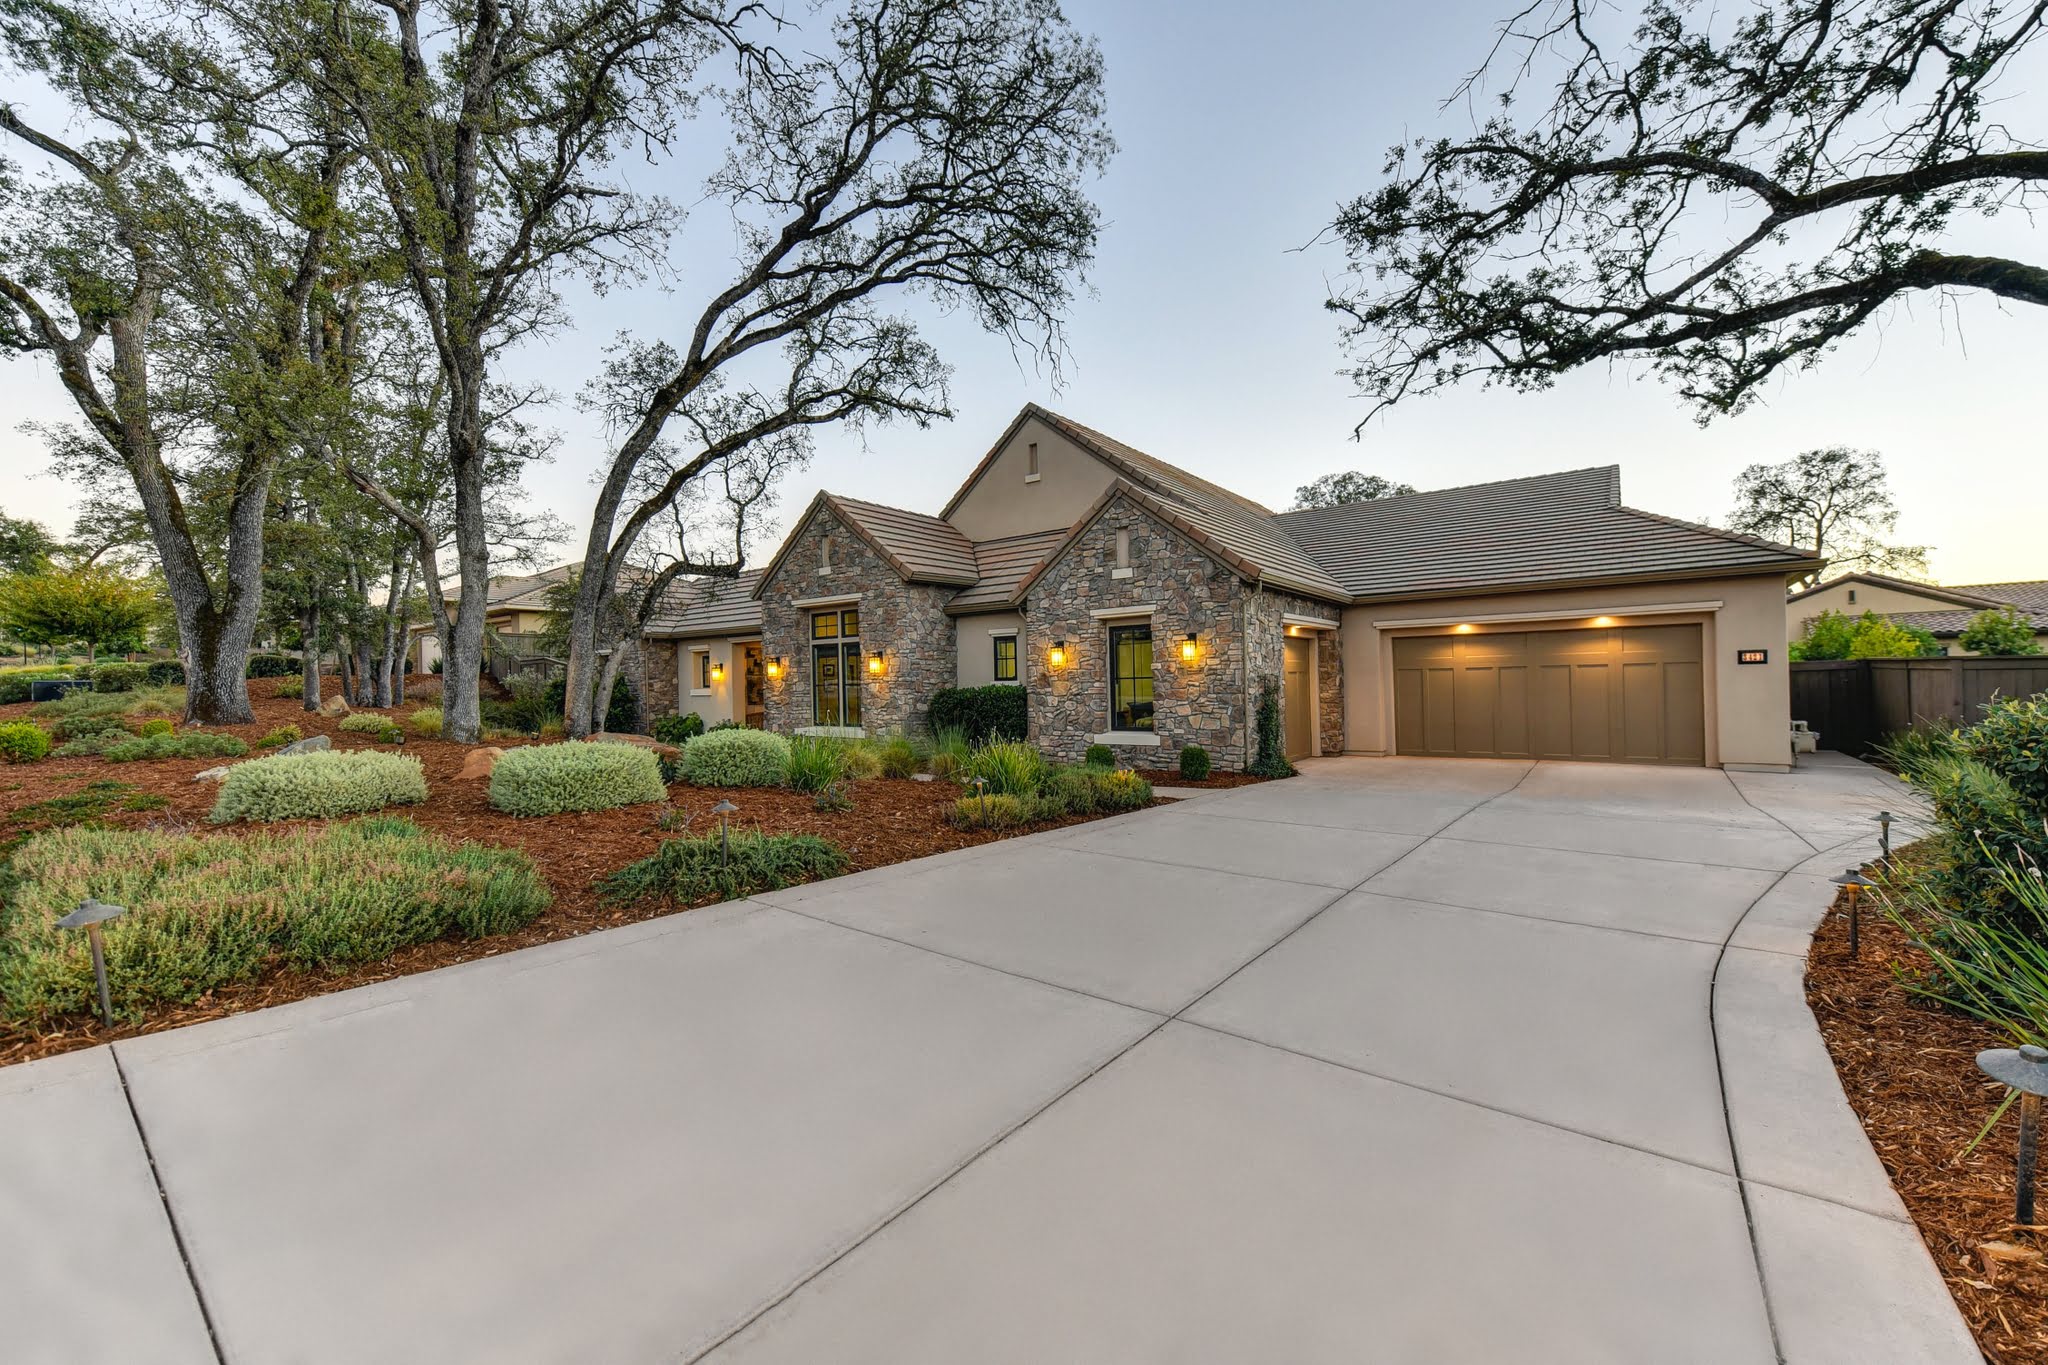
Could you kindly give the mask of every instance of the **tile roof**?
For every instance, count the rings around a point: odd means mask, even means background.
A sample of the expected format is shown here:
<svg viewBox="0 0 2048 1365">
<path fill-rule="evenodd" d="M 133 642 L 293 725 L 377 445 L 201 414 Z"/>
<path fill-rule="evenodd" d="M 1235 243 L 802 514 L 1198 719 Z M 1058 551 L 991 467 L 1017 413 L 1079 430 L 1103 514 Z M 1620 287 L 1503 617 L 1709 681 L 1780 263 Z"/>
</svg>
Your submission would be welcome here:
<svg viewBox="0 0 2048 1365">
<path fill-rule="evenodd" d="M 1275 515 L 1274 522 L 1330 573 L 1347 592 L 1362 598 L 1419 597 L 1529 588 L 1565 581 L 1699 576 L 1809 567 L 1815 558 L 1802 550 L 1629 508 L 1619 502 L 1619 468 L 1604 466 Z"/>
<path fill-rule="evenodd" d="M 1981 611 L 1995 608 L 1880 613 L 1883 619 L 1905 626 L 1926 630 L 1939 637 L 1957 637 Z M 2028 611 L 2022 607 L 2022 612 L 2030 618 L 2033 628 L 2038 632 L 2048 631 L 2048 610 Z"/>
<path fill-rule="evenodd" d="M 1826 579 L 1812 587 L 1791 595 L 1787 602 L 1795 602 L 1837 586 L 1855 583 L 1881 587 L 1934 600 L 1980 607 L 1997 604 L 1987 595 L 1973 588 L 1952 587 L 1916 581 L 1865 571 L 1858 571 Z"/>
<path fill-rule="evenodd" d="M 907 581 L 965 585 L 975 584 L 978 574 L 974 544 L 950 522 L 928 515 L 826 493 L 824 500 L 835 512 L 865 535 Z"/>
<path fill-rule="evenodd" d="M 1327 600 L 1344 601 L 1350 593 L 1285 530 L 1273 512 L 1259 504 L 1056 413 L 1031 405 L 1025 409 L 1117 470 L 1130 483 L 1150 494 L 1172 513 L 1181 529 L 1209 549 L 1217 552 L 1247 576 Z"/>
<path fill-rule="evenodd" d="M 947 604 L 948 613 L 961 614 L 977 610 L 1007 607 L 1015 604 L 1019 588 L 1068 536 L 1066 528 L 975 543 L 974 552 L 979 577 L 977 582 L 954 596 Z"/>
<path fill-rule="evenodd" d="M 750 570 L 731 578 L 700 578 L 680 580 L 672 584 L 646 627 L 645 634 L 667 636 L 750 633 L 762 628 L 762 604 L 752 595 L 765 570 Z"/>
<path fill-rule="evenodd" d="M 2037 616 L 2037 626 L 2041 615 L 2048 615 L 2048 579 L 2010 582 L 1961 585 L 1954 590 L 1985 599 L 2012 604 Z"/>
</svg>

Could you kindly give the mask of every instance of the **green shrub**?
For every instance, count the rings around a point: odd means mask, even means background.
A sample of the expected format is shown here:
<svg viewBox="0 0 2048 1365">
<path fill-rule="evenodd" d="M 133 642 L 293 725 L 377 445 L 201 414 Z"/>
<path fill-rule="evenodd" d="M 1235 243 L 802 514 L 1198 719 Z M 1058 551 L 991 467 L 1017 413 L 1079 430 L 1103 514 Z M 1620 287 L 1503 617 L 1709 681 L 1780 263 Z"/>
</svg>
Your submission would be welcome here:
<svg viewBox="0 0 2048 1365">
<path fill-rule="evenodd" d="M 682 751 L 681 769 L 684 779 L 693 785 L 721 787 L 778 786 L 786 781 L 793 749 L 788 739 L 771 733 L 740 728 L 723 729 L 715 728 L 690 741 Z"/>
<path fill-rule="evenodd" d="M 1049 819 L 1094 812 L 1099 806 L 1094 772 L 1101 771 L 1069 766 L 1051 770 L 1041 782 L 1034 798 L 1034 812 L 1037 818 Z"/>
<path fill-rule="evenodd" d="M 623 671 L 615 679 L 610 700 L 605 710 L 603 729 L 611 733 L 637 733 L 641 728 L 641 710 L 638 694 Z M 548 682 L 540 693 L 543 714 L 539 724 L 564 717 L 566 713 L 566 679 L 558 677 Z"/>
<path fill-rule="evenodd" d="M 416 735 L 427 738 L 437 738 L 441 735 L 444 724 L 444 712 L 436 708 L 416 710 L 406 717 L 404 724 L 406 728 Z"/>
<path fill-rule="evenodd" d="M 1932 858 L 1923 876 L 1932 893 L 1939 896 L 1952 913 L 1983 923 L 2001 925 L 2018 912 L 1990 856 L 2048 864 L 2048 832 L 2043 829 L 2043 812 L 2026 800 L 2009 780 L 1986 764 L 1966 757 L 1930 759 L 1910 772 L 1911 781 L 1931 798 L 1937 830 Z"/>
<path fill-rule="evenodd" d="M 134 736 L 123 727 L 109 730 L 89 733 L 67 741 L 54 750 L 54 755 L 61 758 L 104 756 L 108 750 L 118 744 L 126 743 Z"/>
<path fill-rule="evenodd" d="M 249 745 L 233 735 L 197 731 L 184 734 L 156 734 L 124 740 L 106 749 L 103 756 L 110 762 L 122 762 L 209 757 L 238 757 L 247 753 Z"/>
<path fill-rule="evenodd" d="M 186 671 L 183 663 L 175 659 L 153 661 L 146 665 L 146 685 L 153 687 L 179 686 L 186 683 Z"/>
<path fill-rule="evenodd" d="M 1084 753 L 1084 765 L 1091 767 L 1112 768 L 1117 766 L 1116 753 L 1110 746 L 1098 743 L 1088 745 Z"/>
<path fill-rule="evenodd" d="M 178 687 L 145 689 L 123 694 L 105 694 L 84 690 L 75 691 L 62 698 L 37 704 L 32 711 L 33 715 L 61 717 L 68 723 L 78 718 L 93 716 L 177 716 L 183 713 L 185 702 L 185 689 Z"/>
<path fill-rule="evenodd" d="M 701 716 L 696 711 L 681 715 L 666 715 L 656 719 L 651 726 L 652 737 L 664 744 L 678 748 L 688 740 L 704 733 L 705 726 Z"/>
<path fill-rule="evenodd" d="M 247 678 L 261 678 L 284 677 L 301 672 L 303 667 L 300 661 L 281 654 L 251 654 L 248 660 L 245 672 Z"/>
<path fill-rule="evenodd" d="M 419 759 L 381 752 L 328 750 L 290 755 L 275 755 L 237 764 L 228 771 L 209 819 L 215 823 L 328 817 L 372 811 L 388 805 L 418 803 L 427 799 L 427 788 Z"/>
<path fill-rule="evenodd" d="M 263 748 L 280 747 L 298 742 L 305 736 L 299 726 L 289 724 L 272 729 L 257 741 L 257 746 Z"/>
<path fill-rule="evenodd" d="M 944 728 L 959 728 L 972 745 L 993 740 L 1023 740 L 1028 731 L 1028 704 L 1025 689 L 1013 684 L 992 684 L 978 687 L 940 689 L 932 696 L 927 721 L 934 731 Z"/>
<path fill-rule="evenodd" d="M 21 721 L 0 724 L 0 758 L 11 764 L 33 762 L 42 759 L 50 753 L 52 745 L 51 737 L 44 729 L 30 722 Z"/>
<path fill-rule="evenodd" d="M 2031 618 L 2016 607 L 2010 605 L 1980 612 L 1968 622 L 1959 636 L 1958 643 L 1964 649 L 1978 654 L 1996 656 L 2033 656 L 2041 653 Z"/>
<path fill-rule="evenodd" d="M 1955 744 L 1962 754 L 1979 761 L 2006 779 L 2039 818 L 2048 819 L 2048 697 L 2038 696 L 2026 699 L 2003 699 L 1985 706 L 1978 722 L 1955 733 Z"/>
<path fill-rule="evenodd" d="M 850 864 L 845 853 L 836 845 L 817 836 L 736 831 L 731 834 L 728 854 L 718 834 L 665 840 L 654 854 L 625 867 L 601 881 L 600 892 L 609 900 L 625 902 L 658 895 L 684 905 L 729 900 L 844 874 Z"/>
<path fill-rule="evenodd" d="M 98 665 L 92 669 L 93 691 L 101 693 L 121 693 L 134 691 L 150 684 L 149 664 L 117 662 Z"/>
<path fill-rule="evenodd" d="M 956 826 L 963 828 L 1008 828 L 1027 823 L 1037 816 L 1031 799 L 1015 795 L 990 793 L 984 796 L 969 795 L 958 798 L 948 812 L 947 819 Z"/>
<path fill-rule="evenodd" d="M 357 711 L 343 716 L 340 720 L 337 728 L 344 733 L 376 733 L 390 726 L 389 718 L 379 713 L 364 711 Z"/>
<path fill-rule="evenodd" d="M 934 727 L 930 763 L 931 773 L 942 780 L 956 780 L 972 752 L 972 747 L 963 730 L 956 726 Z"/>
<path fill-rule="evenodd" d="M 1943 720 L 1896 733 L 1874 746 L 1872 757 L 1880 764 L 1901 775 L 1908 775 L 1919 766 L 1934 759 L 1961 757 L 1958 738 L 1959 727 L 1950 722 Z"/>
<path fill-rule="evenodd" d="M 1789 656 L 1793 661 L 1932 656 L 1939 654 L 1939 647 L 1930 633 L 1916 627 L 1901 626 L 1868 610 L 1855 620 L 1840 611 L 1826 611 L 1808 621 L 1802 635 L 1790 645 Z"/>
<path fill-rule="evenodd" d="M 52 667 L 14 670 L 0 675 L 0 704 L 15 704 L 29 701 L 32 693 L 32 685 L 34 681 L 55 677 L 68 677 L 70 672 L 65 669 Z"/>
<path fill-rule="evenodd" d="M 273 695 L 280 699 L 304 699 L 304 680 L 300 675 L 281 679 Z"/>
<path fill-rule="evenodd" d="M 1046 761 L 1033 746 L 1021 741 L 995 741 L 983 745 L 972 753 L 957 780 L 969 784 L 977 777 L 985 780 L 987 792 L 1025 797 L 1034 793 L 1047 770 Z"/>
<path fill-rule="evenodd" d="M 150 737 L 173 734 L 176 730 L 173 722 L 167 718 L 152 718 L 141 723 L 136 732 L 139 736 Z"/>
<path fill-rule="evenodd" d="M 120 714 L 101 712 L 86 713 L 60 716 L 51 726 L 53 738 L 62 741 L 70 741 L 103 734 L 112 734 L 117 740 L 128 738 L 134 733 Z"/>
<path fill-rule="evenodd" d="M 0 1008 L 16 1019 L 43 1021 L 94 1007 L 97 995 L 86 937 L 53 924 L 88 894 L 126 906 L 128 913 L 104 927 L 113 1003 L 120 1014 L 133 1017 L 156 1005 L 188 1002 L 229 983 L 255 979 L 274 957 L 303 968 L 333 968 L 382 959 L 399 948 L 456 934 L 474 938 L 506 932 L 526 924 L 548 906 L 548 888 L 525 856 L 517 851 L 443 841 L 401 819 L 374 819 L 272 834 L 198 835 L 74 828 L 37 836 L 16 853 L 17 893 L 0 911 Z"/>
<path fill-rule="evenodd" d="M 921 763 L 917 745 L 909 738 L 898 735 L 882 741 L 875 751 L 881 775 L 900 779 L 910 777 L 919 770 Z"/>
<path fill-rule="evenodd" d="M 494 763 L 488 785 L 491 806 L 518 816 L 537 816 L 561 812 L 600 810 L 663 800 L 668 796 L 653 751 L 621 743 L 572 741 L 510 749 Z"/>
<path fill-rule="evenodd" d="M 1187 745 L 1182 748 L 1179 755 L 1179 771 L 1182 778 L 1191 781 L 1202 781 L 1209 776 L 1212 768 L 1211 757 L 1206 749 L 1199 745 Z"/>
<path fill-rule="evenodd" d="M 1903 978 L 1907 989 L 2007 1029 L 2019 1044 L 2048 1045 L 2048 887 L 2037 865 L 2022 857 L 2006 857 L 1989 848 L 1981 848 L 1984 864 L 2013 908 L 2009 916 L 1990 922 L 1957 912 L 1926 880 L 1912 879 L 1884 899 L 1885 912 L 1930 959 L 1934 969 L 1923 978 Z"/>
<path fill-rule="evenodd" d="M 1274 676 L 1268 675 L 1258 681 L 1259 698 L 1256 713 L 1256 755 L 1248 770 L 1255 775 L 1270 778 L 1282 778 L 1294 775 L 1295 771 L 1284 750 L 1279 682 Z"/>
<path fill-rule="evenodd" d="M 1131 770 L 1093 769 L 1088 773 L 1095 789 L 1097 809 L 1109 811 L 1130 811 L 1149 805 L 1154 798 L 1150 782 Z"/>
<path fill-rule="evenodd" d="M 846 774 L 847 747 L 835 739 L 799 735 L 790 740 L 786 779 L 788 785 L 799 791 L 818 792 L 840 781 Z"/>
</svg>

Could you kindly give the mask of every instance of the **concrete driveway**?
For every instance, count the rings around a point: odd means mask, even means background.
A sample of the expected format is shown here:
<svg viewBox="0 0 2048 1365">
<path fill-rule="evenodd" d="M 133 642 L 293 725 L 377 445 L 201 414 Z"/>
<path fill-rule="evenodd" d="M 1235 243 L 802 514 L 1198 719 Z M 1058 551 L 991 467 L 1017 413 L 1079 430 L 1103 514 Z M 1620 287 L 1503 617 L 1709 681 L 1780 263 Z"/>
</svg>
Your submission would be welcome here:
<svg viewBox="0 0 2048 1365">
<path fill-rule="evenodd" d="M 1978 1358 L 1934 1268 L 1844 1102 L 1801 995 L 1802 955 L 1835 873 L 1875 849 L 1870 813 L 1902 792 L 1874 769 L 1824 759 L 1783 777 L 1582 765 L 1339 759 L 1312 763 L 1302 777 L 774 895 L 0 1072 L 0 1313 L 10 1362 L 929 1362 L 1945 1362 Z"/>
</svg>

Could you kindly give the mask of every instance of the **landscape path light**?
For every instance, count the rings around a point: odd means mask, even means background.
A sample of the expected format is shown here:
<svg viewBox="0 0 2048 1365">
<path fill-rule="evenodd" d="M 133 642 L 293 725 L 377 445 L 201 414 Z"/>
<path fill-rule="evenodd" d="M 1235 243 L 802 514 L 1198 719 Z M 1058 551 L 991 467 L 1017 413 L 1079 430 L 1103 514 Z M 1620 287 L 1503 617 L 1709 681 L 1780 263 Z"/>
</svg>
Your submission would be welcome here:
<svg viewBox="0 0 2048 1365">
<path fill-rule="evenodd" d="M 126 907 L 104 903 L 88 896 L 75 910 L 56 921 L 56 927 L 70 929 L 83 927 L 87 931 L 103 1021 L 110 1027 L 114 1024 L 105 958 L 101 924 L 126 913 Z"/>
<path fill-rule="evenodd" d="M 1889 833 L 1891 825 L 1895 817 L 1887 810 L 1880 810 L 1872 819 L 1880 824 L 1881 850 L 1881 861 L 1888 867 L 1891 859 L 1891 850 Z"/>
<path fill-rule="evenodd" d="M 2018 1092 L 2020 1105 L 2020 1124 L 2015 1209 L 2015 1222 L 2026 1227 L 2034 1224 L 2034 1176 L 2038 1139 L 2038 1128 L 2042 1096 L 2048 1093 L 2048 1049 L 2027 1043 L 2016 1049 L 1993 1049 L 1979 1052 L 1976 1063 L 1985 1074 Z"/>
<path fill-rule="evenodd" d="M 712 809 L 712 813 L 719 816 L 721 824 L 721 863 L 722 871 L 729 863 L 729 836 L 728 817 L 739 809 L 730 799 L 722 798 Z"/>
<path fill-rule="evenodd" d="M 971 784 L 976 790 L 980 806 L 980 813 L 983 824 L 986 826 L 988 822 L 988 815 L 986 803 L 986 778 L 977 776 L 971 779 Z"/>
<path fill-rule="evenodd" d="M 1860 938 L 1859 898 L 1862 891 L 1876 888 L 1879 884 L 1865 878 L 1857 868 L 1849 868 L 1843 875 L 1831 880 L 1833 884 L 1848 888 L 1849 952 L 1852 957 L 1859 956 Z"/>
</svg>

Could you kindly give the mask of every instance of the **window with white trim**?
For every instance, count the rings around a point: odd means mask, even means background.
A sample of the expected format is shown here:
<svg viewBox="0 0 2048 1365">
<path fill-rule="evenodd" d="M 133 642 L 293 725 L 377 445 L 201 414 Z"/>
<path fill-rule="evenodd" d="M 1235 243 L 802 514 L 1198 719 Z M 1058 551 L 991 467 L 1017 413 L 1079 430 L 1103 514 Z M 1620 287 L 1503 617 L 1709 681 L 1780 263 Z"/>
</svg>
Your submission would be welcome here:
<svg viewBox="0 0 2048 1365">
<path fill-rule="evenodd" d="M 1012 634 L 994 636 L 992 640 L 993 660 L 992 679 L 997 682 L 1014 682 L 1018 680 L 1018 636 Z"/>
</svg>

